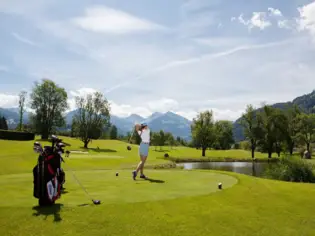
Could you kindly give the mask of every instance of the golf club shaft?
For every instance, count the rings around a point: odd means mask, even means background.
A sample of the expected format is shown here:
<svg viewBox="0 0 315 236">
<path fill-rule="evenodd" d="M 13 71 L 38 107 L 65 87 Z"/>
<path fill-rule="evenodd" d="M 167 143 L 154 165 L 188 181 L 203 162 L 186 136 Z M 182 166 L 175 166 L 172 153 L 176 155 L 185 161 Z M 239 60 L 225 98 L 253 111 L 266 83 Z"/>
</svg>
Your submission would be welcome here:
<svg viewBox="0 0 315 236">
<path fill-rule="evenodd" d="M 69 169 L 72 174 L 72 175 L 76 181 L 84 191 L 89 197 L 90 199 L 94 201 L 93 199 L 89 194 L 84 187 L 76 177 L 74 173 L 69 167 L 70 166 L 66 165 L 68 169 Z"/>
<path fill-rule="evenodd" d="M 133 126 L 133 130 L 131 135 L 129 139 L 129 144 L 131 139 L 132 139 L 135 129 Z"/>
</svg>

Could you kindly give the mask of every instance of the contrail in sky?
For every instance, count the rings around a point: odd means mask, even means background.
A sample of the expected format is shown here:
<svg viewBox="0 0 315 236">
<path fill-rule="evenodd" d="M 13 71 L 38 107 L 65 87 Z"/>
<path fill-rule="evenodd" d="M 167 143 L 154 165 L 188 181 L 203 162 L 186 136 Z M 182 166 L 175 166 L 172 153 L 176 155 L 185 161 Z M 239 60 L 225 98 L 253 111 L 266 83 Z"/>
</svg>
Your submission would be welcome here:
<svg viewBox="0 0 315 236">
<path fill-rule="evenodd" d="M 176 60 L 168 63 L 162 66 L 157 67 L 142 75 L 136 77 L 130 81 L 119 84 L 112 87 L 106 90 L 105 93 L 106 94 L 118 89 L 119 88 L 129 85 L 135 82 L 148 77 L 149 76 L 158 72 L 164 71 L 171 68 L 178 67 L 185 65 L 196 63 L 203 60 L 207 60 L 227 56 L 236 53 L 240 51 L 252 50 L 253 49 L 259 49 L 263 48 L 276 46 L 281 45 L 289 41 L 290 40 L 283 40 L 285 41 L 267 43 L 265 44 L 251 45 L 247 45 L 241 46 L 228 50 L 221 52 L 209 54 L 206 54 L 199 57 L 196 57 L 184 60 Z"/>
</svg>

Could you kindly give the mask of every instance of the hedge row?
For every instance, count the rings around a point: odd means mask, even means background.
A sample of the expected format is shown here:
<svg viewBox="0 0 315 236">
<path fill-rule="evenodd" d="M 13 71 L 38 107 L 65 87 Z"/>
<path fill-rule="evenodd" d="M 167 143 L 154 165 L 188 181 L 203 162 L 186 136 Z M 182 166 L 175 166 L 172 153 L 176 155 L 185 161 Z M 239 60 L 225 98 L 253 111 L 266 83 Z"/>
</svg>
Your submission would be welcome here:
<svg viewBox="0 0 315 236">
<path fill-rule="evenodd" d="M 9 140 L 25 141 L 34 140 L 35 138 L 35 134 L 33 133 L 26 132 L 22 132 L 7 130 L 0 130 L 0 139 Z"/>
</svg>

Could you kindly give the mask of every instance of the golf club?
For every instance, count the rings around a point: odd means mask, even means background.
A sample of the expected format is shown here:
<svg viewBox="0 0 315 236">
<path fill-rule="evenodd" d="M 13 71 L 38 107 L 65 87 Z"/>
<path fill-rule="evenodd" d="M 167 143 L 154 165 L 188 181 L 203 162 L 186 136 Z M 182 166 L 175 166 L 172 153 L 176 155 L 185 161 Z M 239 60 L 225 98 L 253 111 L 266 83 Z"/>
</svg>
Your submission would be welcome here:
<svg viewBox="0 0 315 236">
<path fill-rule="evenodd" d="M 70 171 L 72 174 L 77 183 L 79 184 L 89 198 L 92 200 L 93 204 L 98 205 L 102 202 L 99 200 L 94 200 L 87 191 L 84 187 L 76 177 L 73 171 L 67 166 Z"/>
<path fill-rule="evenodd" d="M 133 136 L 135 129 L 134 127 L 133 130 L 128 142 L 129 143 L 131 143 L 131 140 Z M 129 145 L 128 144 L 127 148 L 130 152 L 131 149 L 131 146 Z"/>
</svg>

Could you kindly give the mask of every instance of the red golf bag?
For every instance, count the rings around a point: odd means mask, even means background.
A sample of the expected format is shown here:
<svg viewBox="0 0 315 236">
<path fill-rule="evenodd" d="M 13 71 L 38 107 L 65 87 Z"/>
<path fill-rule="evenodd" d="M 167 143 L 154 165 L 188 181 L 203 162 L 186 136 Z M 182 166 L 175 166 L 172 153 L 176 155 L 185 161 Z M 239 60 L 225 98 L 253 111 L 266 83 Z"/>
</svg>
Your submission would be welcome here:
<svg viewBox="0 0 315 236">
<path fill-rule="evenodd" d="M 34 187 L 33 192 L 33 196 L 39 200 L 39 205 L 41 206 L 54 204 L 56 200 L 61 197 L 61 192 L 63 185 L 65 181 L 65 174 L 61 167 L 61 160 L 63 160 L 60 153 L 63 153 L 63 147 L 65 146 L 56 136 L 52 136 L 52 146 L 45 146 L 43 150 L 42 146 L 37 142 L 34 143 L 34 151 L 39 153 L 38 161 L 36 165 L 33 169 L 33 185 Z"/>
</svg>

